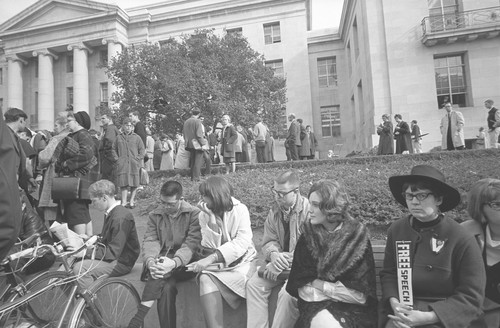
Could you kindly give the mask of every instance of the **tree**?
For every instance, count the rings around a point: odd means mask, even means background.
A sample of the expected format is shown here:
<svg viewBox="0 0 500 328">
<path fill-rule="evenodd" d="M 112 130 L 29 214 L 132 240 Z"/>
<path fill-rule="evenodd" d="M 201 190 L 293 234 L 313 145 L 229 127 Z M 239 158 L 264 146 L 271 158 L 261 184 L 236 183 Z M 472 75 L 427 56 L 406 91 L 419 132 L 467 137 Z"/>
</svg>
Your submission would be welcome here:
<svg viewBox="0 0 500 328">
<path fill-rule="evenodd" d="M 111 60 L 106 72 L 119 91 L 115 92 L 112 97 L 113 101 L 120 104 L 117 116 L 124 116 L 133 110 L 140 111 L 142 119 L 151 122 L 155 130 L 171 133 L 182 129 L 183 122 L 190 116 L 189 111 L 195 106 L 199 107 L 207 125 L 215 124 L 225 112 L 230 115 L 233 121 L 246 127 L 253 127 L 259 114 L 273 131 L 280 132 L 282 119 L 286 103 L 286 82 L 283 78 L 275 77 L 272 69 L 265 66 L 263 57 L 251 48 L 245 38 L 233 33 L 228 33 L 221 37 L 215 35 L 213 30 L 200 30 L 191 35 L 182 35 L 179 40 L 171 38 L 160 44 L 147 43 L 126 48 L 121 54 Z"/>
</svg>

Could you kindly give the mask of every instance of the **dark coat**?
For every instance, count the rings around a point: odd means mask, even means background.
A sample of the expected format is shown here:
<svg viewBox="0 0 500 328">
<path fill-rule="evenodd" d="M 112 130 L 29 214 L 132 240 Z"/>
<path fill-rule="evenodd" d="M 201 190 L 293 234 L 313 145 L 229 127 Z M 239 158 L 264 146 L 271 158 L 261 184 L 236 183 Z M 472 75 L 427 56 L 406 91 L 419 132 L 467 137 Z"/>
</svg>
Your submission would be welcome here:
<svg viewBox="0 0 500 328">
<path fill-rule="evenodd" d="M 394 154 L 394 145 L 393 126 L 391 122 L 387 121 L 380 125 L 377 129 L 377 133 L 380 137 L 379 142 L 377 153 L 379 155 Z"/>
<path fill-rule="evenodd" d="M 295 120 L 293 120 L 290 124 L 288 131 L 288 134 L 286 140 L 286 144 L 291 145 L 295 145 L 299 146 L 301 145 L 300 136 L 300 128 L 299 123 Z"/>
<path fill-rule="evenodd" d="M 21 140 L 15 132 L 11 128 L 7 126 L 7 131 L 11 138 L 15 152 L 13 159 L 15 159 L 15 163 L 16 167 L 15 171 L 18 176 L 18 182 L 19 186 L 23 189 L 29 194 L 28 187 L 28 181 L 33 177 L 26 168 L 26 155 L 23 148 L 21 144 Z M 4 134 L 7 135 L 7 133 Z"/>
<path fill-rule="evenodd" d="M 388 319 L 386 314 L 393 313 L 388 299 L 392 297 L 398 298 L 397 259 L 396 241 L 410 241 L 410 258 L 412 265 L 412 284 L 414 300 L 422 298 L 437 300 L 427 306 L 435 312 L 445 327 L 461 328 L 470 327 L 470 323 L 480 315 L 485 293 L 486 276 L 480 250 L 474 237 L 456 222 L 444 216 L 437 225 L 417 231 L 412 226 L 413 217 L 409 216 L 394 222 L 388 230 L 383 269 L 380 273 L 382 288 L 381 312 L 379 316 L 380 322 L 379 327 L 383 327 Z M 433 251 L 431 241 L 432 237 L 445 241 L 443 246 L 437 254 Z"/>
<path fill-rule="evenodd" d="M 227 125 L 223 130 L 223 134 L 221 142 L 222 147 L 221 148 L 221 152 L 223 155 L 223 157 L 235 157 L 235 153 L 234 144 L 236 142 L 238 135 L 236 130 L 234 126 L 232 125 Z"/>
<path fill-rule="evenodd" d="M 413 153 L 413 149 L 411 139 L 411 131 L 409 126 L 406 122 L 402 121 L 397 124 L 395 129 L 394 132 L 394 137 L 396 141 L 396 154 L 402 154 L 404 150 L 405 151 L 409 151 L 409 153 Z"/>
<path fill-rule="evenodd" d="M 113 174 L 113 170 L 115 165 L 115 160 L 112 155 L 112 148 L 115 141 L 117 137 L 120 133 L 117 127 L 114 124 L 110 124 L 106 126 L 105 125 L 99 149 L 101 165 L 101 171 L 103 179 L 107 179 L 114 182 Z"/>
<path fill-rule="evenodd" d="M 204 135 L 204 129 L 200 120 L 193 116 L 184 122 L 183 130 L 183 134 L 185 142 L 185 150 L 194 149 L 192 140 L 197 138 L 198 143 L 202 146 L 208 143 Z"/>
<path fill-rule="evenodd" d="M 13 132 L 5 123 L 3 115 L 0 115 L 0 206 L 0 259 L 3 259 L 8 253 L 13 244 L 14 244 L 19 232 L 21 224 L 21 205 L 18 192 L 19 187 L 16 178 L 16 174 L 18 170 L 17 162 L 19 161 L 19 156 L 21 150 L 17 148 L 11 134 Z"/>
<path fill-rule="evenodd" d="M 109 262 L 117 260 L 115 268 L 110 275 L 111 277 L 115 275 L 115 269 L 118 272 L 130 271 L 134 265 L 139 256 L 140 250 L 140 246 L 134 218 L 131 212 L 119 204 L 111 210 L 109 214 L 105 217 L 101 233 L 102 243 L 107 247 L 98 247 L 95 253 L 95 259 Z M 92 251 L 88 249 L 86 258 L 90 258 Z M 116 268 L 120 266 L 120 270 Z"/>
<path fill-rule="evenodd" d="M 137 134 L 133 133 L 129 134 L 120 134 L 117 138 L 112 149 L 112 155 L 116 163 L 116 168 L 115 172 L 117 187 L 138 187 L 140 184 L 139 170 L 145 154 L 145 149 L 141 139 Z"/>
<path fill-rule="evenodd" d="M 134 133 L 135 133 L 139 136 L 143 143 L 144 148 L 146 148 L 146 139 L 147 137 L 146 128 L 144 124 L 144 123 L 140 122 L 140 121 L 136 123 L 134 129 Z"/>
</svg>

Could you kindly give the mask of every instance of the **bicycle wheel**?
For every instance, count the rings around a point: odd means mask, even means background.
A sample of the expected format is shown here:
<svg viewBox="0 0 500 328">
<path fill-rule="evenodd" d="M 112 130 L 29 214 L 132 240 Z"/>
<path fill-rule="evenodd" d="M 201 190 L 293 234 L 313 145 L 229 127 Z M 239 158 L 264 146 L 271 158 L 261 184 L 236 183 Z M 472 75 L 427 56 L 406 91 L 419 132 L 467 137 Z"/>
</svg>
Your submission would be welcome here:
<svg viewBox="0 0 500 328">
<path fill-rule="evenodd" d="M 82 297 L 76 304 L 69 321 L 69 328 L 79 328 L 102 327 L 117 328 L 126 327 L 137 311 L 140 302 L 140 298 L 138 293 L 134 286 L 129 282 L 120 278 L 108 278 L 103 280 L 99 280 L 89 287 L 88 291 L 97 312 L 92 311 L 90 307 Z"/>
<path fill-rule="evenodd" d="M 10 323 L 14 327 L 21 323 L 31 323 L 45 327 L 55 327 L 63 314 L 64 306 L 68 303 L 69 291 L 73 284 L 72 282 L 67 283 L 67 279 L 71 280 L 72 275 L 64 271 L 43 272 L 25 284 L 26 289 L 26 293 L 22 292 L 16 293 L 9 298 L 7 302 L 13 302 L 22 297 L 28 299 L 17 309 L 12 311 L 11 319 L 15 313 L 17 320 L 17 324 L 7 322 L 5 327 L 9 327 Z M 39 294 L 32 298 L 29 297 L 30 294 Z"/>
</svg>

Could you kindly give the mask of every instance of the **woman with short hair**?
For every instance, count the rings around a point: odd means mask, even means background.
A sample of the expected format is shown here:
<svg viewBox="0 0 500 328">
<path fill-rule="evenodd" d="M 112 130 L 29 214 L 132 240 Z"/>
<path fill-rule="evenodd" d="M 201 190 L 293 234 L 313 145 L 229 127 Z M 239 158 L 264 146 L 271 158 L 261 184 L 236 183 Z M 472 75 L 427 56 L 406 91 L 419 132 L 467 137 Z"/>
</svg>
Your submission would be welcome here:
<svg viewBox="0 0 500 328">
<path fill-rule="evenodd" d="M 200 272 L 199 278 L 201 302 L 207 328 L 223 327 L 223 298 L 234 310 L 238 307 L 242 300 L 246 298 L 245 284 L 255 271 L 252 261 L 256 253 L 252 240 L 253 236 L 248 208 L 238 200 L 233 197 L 233 191 L 231 185 L 224 179 L 220 177 L 211 177 L 200 184 L 199 189 L 202 199 L 198 206 L 202 211 L 199 216 L 202 238 L 199 255 L 204 258 L 187 266 L 189 271 Z M 218 267 L 212 265 L 217 263 Z"/>
<path fill-rule="evenodd" d="M 382 288 L 381 310 L 379 327 L 451 327 L 455 328 L 476 327 L 486 327 L 480 316 L 484 298 L 485 272 L 479 248 L 473 236 L 456 222 L 442 214 L 455 208 L 460 202 L 461 197 L 458 190 L 446 183 L 444 175 L 434 167 L 426 165 L 419 165 L 412 168 L 410 175 L 393 176 L 389 178 L 389 187 L 396 201 L 408 209 L 411 215 L 394 222 L 388 230 L 383 269 L 380 273 Z"/>
<path fill-rule="evenodd" d="M 465 221 L 462 225 L 475 236 L 482 252 L 482 258 L 486 272 L 486 276 L 485 301 L 483 305 L 483 311 L 485 314 L 485 320 L 488 327 L 500 327 L 500 293 L 499 289 L 500 281 L 500 180 L 490 178 L 486 178 L 478 181 L 473 185 L 468 194 L 468 204 L 467 209 L 472 220 Z"/>
<path fill-rule="evenodd" d="M 349 214 L 349 198 L 343 187 L 336 181 L 323 180 L 313 184 L 309 192 L 310 217 L 303 225 L 303 232 L 299 239 L 295 248 L 291 270 L 286 289 L 291 295 L 298 298 L 298 307 L 300 314 L 295 326 L 296 328 L 309 327 L 376 327 L 377 303 L 374 259 L 367 228 Z"/>
</svg>

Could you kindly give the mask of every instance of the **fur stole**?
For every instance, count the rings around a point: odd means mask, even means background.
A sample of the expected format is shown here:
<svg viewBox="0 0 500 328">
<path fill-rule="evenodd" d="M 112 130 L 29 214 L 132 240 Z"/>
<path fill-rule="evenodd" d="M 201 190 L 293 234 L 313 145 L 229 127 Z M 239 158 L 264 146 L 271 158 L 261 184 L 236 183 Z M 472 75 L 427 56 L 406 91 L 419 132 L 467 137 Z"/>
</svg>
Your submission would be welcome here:
<svg viewBox="0 0 500 328">
<path fill-rule="evenodd" d="M 307 247 L 313 256 L 317 261 L 317 268 L 318 278 L 327 281 L 335 282 L 345 273 L 358 265 L 365 255 L 367 247 L 370 247 L 369 239 L 367 230 L 365 226 L 356 221 L 352 217 L 347 216 L 339 230 L 333 232 L 329 232 L 321 225 L 311 225 L 309 221 L 304 224 L 304 234 Z"/>
</svg>

